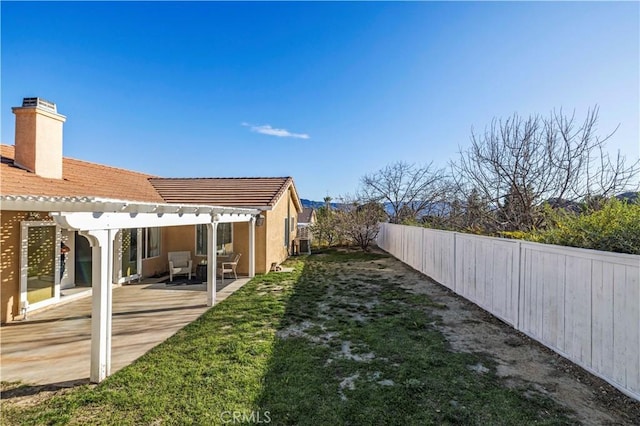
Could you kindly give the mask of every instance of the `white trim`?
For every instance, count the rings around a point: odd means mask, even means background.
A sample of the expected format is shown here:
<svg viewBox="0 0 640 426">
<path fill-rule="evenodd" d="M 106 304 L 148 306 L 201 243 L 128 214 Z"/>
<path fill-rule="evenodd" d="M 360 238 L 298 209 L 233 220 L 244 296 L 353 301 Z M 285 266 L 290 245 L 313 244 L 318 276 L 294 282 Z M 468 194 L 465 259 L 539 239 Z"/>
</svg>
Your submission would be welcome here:
<svg viewBox="0 0 640 426">
<path fill-rule="evenodd" d="M 92 292 L 91 349 L 90 380 L 95 383 L 100 382 L 110 374 L 111 364 L 112 309 L 112 281 L 113 249 L 116 231 L 112 230 L 96 230 L 98 231 L 79 232 L 88 239 L 92 248 Z"/>
<path fill-rule="evenodd" d="M 216 252 L 217 242 L 217 228 L 219 224 L 214 222 L 206 225 L 207 235 L 208 236 L 207 241 L 208 246 L 207 251 L 207 306 L 213 306 L 216 300 L 217 276 L 217 256 Z M 224 281 L 224 276 L 221 277 Z"/>
<path fill-rule="evenodd" d="M 256 219 L 254 216 L 249 223 L 249 258 L 248 273 L 250 278 L 253 278 L 255 275 L 255 229 Z"/>
<path fill-rule="evenodd" d="M 158 227 L 177 226 L 193 224 L 205 224 L 215 222 L 248 222 L 254 214 L 248 212 L 240 214 L 215 214 L 217 215 L 173 212 L 157 214 L 153 213 L 113 212 L 87 212 L 53 211 L 49 214 L 59 225 L 67 229 L 82 230 L 119 229 L 150 227 Z"/>
<path fill-rule="evenodd" d="M 143 268 L 142 257 L 142 228 L 137 228 L 137 240 L 136 245 L 137 251 L 136 268 L 138 283 L 142 279 L 143 273 L 142 266 Z M 129 277 L 129 283 L 131 279 L 133 278 Z"/>
</svg>

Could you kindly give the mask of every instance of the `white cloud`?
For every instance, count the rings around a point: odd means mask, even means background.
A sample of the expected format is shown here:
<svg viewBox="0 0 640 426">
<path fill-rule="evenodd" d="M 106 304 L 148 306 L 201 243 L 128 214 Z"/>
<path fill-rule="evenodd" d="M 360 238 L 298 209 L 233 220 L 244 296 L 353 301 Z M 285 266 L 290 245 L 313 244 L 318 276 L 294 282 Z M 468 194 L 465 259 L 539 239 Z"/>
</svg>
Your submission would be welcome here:
<svg viewBox="0 0 640 426">
<path fill-rule="evenodd" d="M 251 131 L 262 134 L 280 137 L 286 137 L 304 139 L 310 139 L 310 136 L 308 134 L 300 133 L 294 133 L 289 131 L 285 129 L 280 129 L 271 127 L 271 125 L 254 125 L 244 122 L 240 125 L 247 127 L 249 127 Z"/>
</svg>

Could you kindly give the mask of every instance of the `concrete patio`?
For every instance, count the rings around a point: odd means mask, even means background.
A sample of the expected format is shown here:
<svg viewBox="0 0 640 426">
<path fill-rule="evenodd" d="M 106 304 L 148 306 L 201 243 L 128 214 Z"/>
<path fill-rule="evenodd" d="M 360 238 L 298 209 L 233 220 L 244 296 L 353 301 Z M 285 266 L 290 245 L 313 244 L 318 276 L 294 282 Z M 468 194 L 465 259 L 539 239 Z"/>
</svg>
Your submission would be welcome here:
<svg viewBox="0 0 640 426">
<path fill-rule="evenodd" d="M 88 380 L 90 368 L 91 312 L 91 297 L 83 297 L 42 311 L 29 314 L 28 320 L 11 323 L 0 328 L 0 380 L 5 381 L 20 381 L 26 384 L 42 385 L 71 383 Z M 204 284 L 170 286 L 160 283 L 149 282 L 121 286 L 113 289 L 112 361 L 111 374 L 126 366 L 194 320 L 207 310 L 207 296 Z M 220 302 L 248 282 L 250 278 L 242 278 L 235 280 L 225 280 L 224 285 L 218 281 L 216 304 Z"/>
</svg>

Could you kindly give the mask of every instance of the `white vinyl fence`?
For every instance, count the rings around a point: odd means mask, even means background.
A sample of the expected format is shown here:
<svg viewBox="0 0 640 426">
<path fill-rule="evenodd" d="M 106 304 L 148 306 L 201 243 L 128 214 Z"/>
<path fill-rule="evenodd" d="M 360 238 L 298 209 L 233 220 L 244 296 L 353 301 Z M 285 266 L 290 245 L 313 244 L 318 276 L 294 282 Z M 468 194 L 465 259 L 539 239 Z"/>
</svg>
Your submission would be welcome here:
<svg viewBox="0 0 640 426">
<path fill-rule="evenodd" d="M 589 371 L 604 379 L 631 397 L 640 400 L 640 256 L 574 248 L 481 236 L 384 223 L 377 238 L 378 246 L 408 265 L 430 277 Z"/>
</svg>

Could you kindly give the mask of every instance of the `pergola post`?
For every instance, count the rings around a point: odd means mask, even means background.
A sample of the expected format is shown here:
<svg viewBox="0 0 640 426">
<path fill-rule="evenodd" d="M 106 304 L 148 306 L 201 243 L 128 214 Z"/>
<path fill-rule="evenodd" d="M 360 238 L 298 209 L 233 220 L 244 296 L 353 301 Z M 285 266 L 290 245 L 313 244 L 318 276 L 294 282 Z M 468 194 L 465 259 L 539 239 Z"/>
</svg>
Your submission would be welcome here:
<svg viewBox="0 0 640 426">
<path fill-rule="evenodd" d="M 99 383 L 110 375 L 111 363 L 112 310 L 112 284 L 113 243 L 116 230 L 103 230 L 81 231 L 80 234 L 88 238 L 92 249 L 92 304 L 91 339 L 90 382 Z"/>
<path fill-rule="evenodd" d="M 255 277 L 255 236 L 256 218 L 257 217 L 253 216 L 248 223 L 249 227 L 249 261 L 248 274 L 250 278 Z"/>
<path fill-rule="evenodd" d="M 216 291 L 217 253 L 217 234 L 218 222 L 214 220 L 213 223 L 206 224 L 208 238 L 207 239 L 207 306 L 213 306 L 215 303 Z"/>
</svg>

